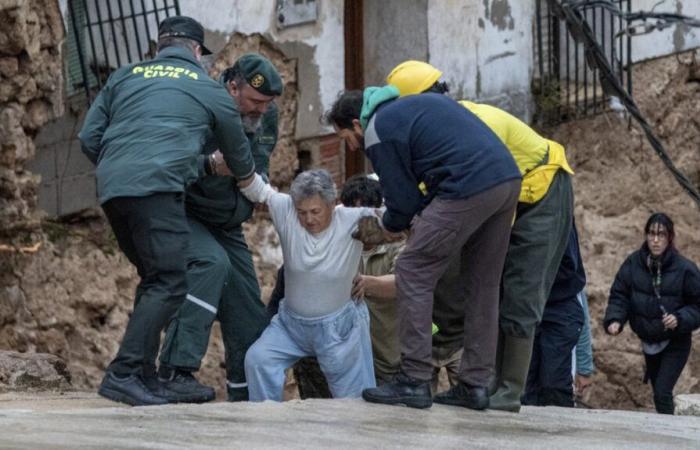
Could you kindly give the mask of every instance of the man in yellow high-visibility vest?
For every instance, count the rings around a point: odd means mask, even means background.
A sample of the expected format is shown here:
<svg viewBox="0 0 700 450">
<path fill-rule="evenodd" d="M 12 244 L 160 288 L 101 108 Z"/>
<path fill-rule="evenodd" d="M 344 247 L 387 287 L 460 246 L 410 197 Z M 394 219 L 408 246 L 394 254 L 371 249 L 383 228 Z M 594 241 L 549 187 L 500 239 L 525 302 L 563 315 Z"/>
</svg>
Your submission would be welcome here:
<svg viewBox="0 0 700 450">
<path fill-rule="evenodd" d="M 530 362 L 536 326 L 541 320 L 543 311 L 572 229 L 573 205 L 573 193 L 570 175 L 574 173 L 567 163 L 564 149 L 560 144 L 542 137 L 520 120 L 506 112 L 493 106 L 462 100 L 461 104 L 479 118 L 500 138 L 512 155 L 523 177 L 522 186 L 505 263 L 502 282 L 503 290 L 499 313 L 499 350 L 496 363 L 495 391 L 490 398 L 490 408 L 519 412 L 521 395 L 524 388 Z M 447 93 L 447 84 L 439 81 L 443 73 L 431 65 L 421 61 L 405 61 L 393 69 L 387 78 L 387 83 L 398 87 L 401 96 L 412 95 L 426 92 Z M 459 404 L 459 390 L 454 388 L 435 397 L 437 403 Z M 437 298 L 435 307 L 440 308 L 441 299 Z"/>
</svg>

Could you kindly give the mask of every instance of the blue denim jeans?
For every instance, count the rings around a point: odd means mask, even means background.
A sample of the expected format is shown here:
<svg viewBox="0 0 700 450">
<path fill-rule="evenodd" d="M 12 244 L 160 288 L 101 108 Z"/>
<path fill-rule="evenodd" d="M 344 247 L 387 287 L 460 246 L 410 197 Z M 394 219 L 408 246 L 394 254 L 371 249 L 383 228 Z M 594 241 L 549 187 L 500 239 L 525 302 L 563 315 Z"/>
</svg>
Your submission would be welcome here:
<svg viewBox="0 0 700 450">
<path fill-rule="evenodd" d="M 296 315 L 286 307 L 284 301 L 280 304 L 279 310 L 261 336 L 248 350 L 245 360 L 245 369 L 250 401 L 282 400 L 286 369 L 304 356 L 316 356 L 334 398 L 349 397 L 360 397 L 363 389 L 375 387 L 375 383 L 369 326 L 369 317 L 367 306 L 363 303 L 357 304 L 351 301 L 337 311 L 325 316 L 309 318 Z"/>
</svg>

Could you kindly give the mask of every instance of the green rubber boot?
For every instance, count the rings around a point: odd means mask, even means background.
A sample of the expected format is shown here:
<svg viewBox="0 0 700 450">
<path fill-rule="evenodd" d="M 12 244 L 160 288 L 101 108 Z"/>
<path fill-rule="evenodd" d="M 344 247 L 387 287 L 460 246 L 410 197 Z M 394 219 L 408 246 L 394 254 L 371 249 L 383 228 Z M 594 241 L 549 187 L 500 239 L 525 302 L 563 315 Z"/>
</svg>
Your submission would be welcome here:
<svg viewBox="0 0 700 450">
<path fill-rule="evenodd" d="M 523 338 L 503 335 L 503 352 L 499 370 L 497 374 L 498 386 L 496 391 L 490 398 L 490 409 L 507 411 L 512 412 L 519 412 L 521 407 L 520 399 L 524 389 L 531 360 L 534 337 L 529 337 Z"/>
<path fill-rule="evenodd" d="M 495 369 L 495 375 L 490 381 L 488 388 L 488 393 L 489 397 L 493 396 L 499 388 L 501 380 L 502 366 L 503 355 L 504 337 L 503 333 L 499 330 L 497 350 L 496 354 Z"/>
</svg>

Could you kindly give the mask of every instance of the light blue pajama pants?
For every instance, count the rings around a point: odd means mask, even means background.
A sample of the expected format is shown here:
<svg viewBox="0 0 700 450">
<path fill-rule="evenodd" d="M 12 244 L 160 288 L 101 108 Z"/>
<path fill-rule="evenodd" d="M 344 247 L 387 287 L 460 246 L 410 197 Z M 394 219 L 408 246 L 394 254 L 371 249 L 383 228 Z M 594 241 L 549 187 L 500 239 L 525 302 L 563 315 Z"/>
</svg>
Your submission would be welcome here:
<svg viewBox="0 0 700 450">
<path fill-rule="evenodd" d="M 282 301 L 279 310 L 260 337 L 249 349 L 245 358 L 245 369 L 250 401 L 282 400 L 286 369 L 304 356 L 315 356 L 318 360 L 334 398 L 351 397 L 360 397 L 363 389 L 375 387 L 375 382 L 369 326 L 369 314 L 365 303 L 357 304 L 351 301 L 337 311 L 325 316 L 313 318 L 302 317 L 290 311 Z"/>
</svg>

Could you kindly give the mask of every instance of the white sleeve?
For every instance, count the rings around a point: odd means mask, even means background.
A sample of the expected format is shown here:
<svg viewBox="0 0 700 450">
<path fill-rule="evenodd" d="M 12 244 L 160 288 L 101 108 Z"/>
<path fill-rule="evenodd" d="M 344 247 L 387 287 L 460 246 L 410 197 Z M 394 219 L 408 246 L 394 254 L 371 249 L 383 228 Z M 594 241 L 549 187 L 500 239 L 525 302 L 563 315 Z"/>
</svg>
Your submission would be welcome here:
<svg viewBox="0 0 700 450">
<path fill-rule="evenodd" d="M 381 225 L 381 216 L 377 216 L 376 212 L 381 212 L 381 210 L 376 208 L 362 207 L 347 207 L 340 205 L 336 207 L 336 212 L 340 214 L 342 223 L 344 222 L 346 229 L 351 233 L 357 230 L 357 225 L 360 218 L 367 216 L 372 216 L 376 217 Z"/>
<path fill-rule="evenodd" d="M 359 207 L 351 208 L 356 211 L 357 216 L 357 220 L 363 217 L 368 216 L 373 216 L 377 218 L 381 227 L 382 225 L 382 219 L 383 209 L 381 208 Z"/>
<path fill-rule="evenodd" d="M 273 192 L 267 199 L 267 203 L 272 220 L 281 236 L 286 221 L 292 216 L 294 216 L 295 210 L 291 197 L 287 194 L 277 192 Z"/>
<path fill-rule="evenodd" d="M 253 182 L 244 188 L 240 188 L 240 190 L 247 199 L 254 203 L 268 203 L 269 198 L 276 192 L 269 184 L 265 183 L 262 177 L 256 173 Z"/>
<path fill-rule="evenodd" d="M 278 232 L 281 236 L 288 216 L 294 209 L 291 197 L 287 194 L 280 193 L 274 190 L 269 184 L 265 183 L 260 175 L 256 173 L 253 182 L 245 188 L 240 188 L 240 190 L 247 199 L 255 203 L 267 203 L 273 223 Z"/>
</svg>

